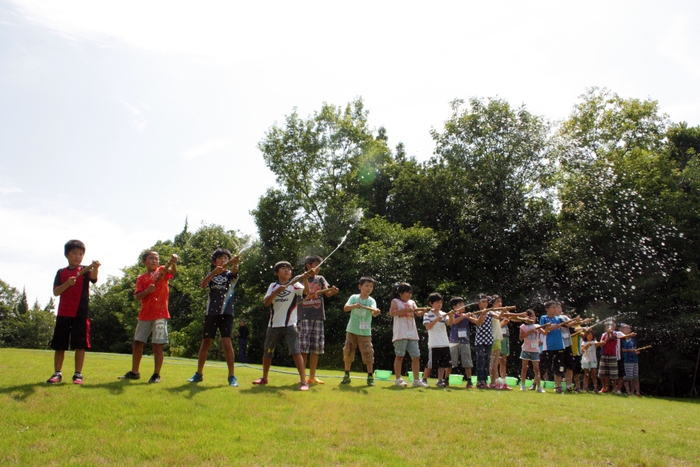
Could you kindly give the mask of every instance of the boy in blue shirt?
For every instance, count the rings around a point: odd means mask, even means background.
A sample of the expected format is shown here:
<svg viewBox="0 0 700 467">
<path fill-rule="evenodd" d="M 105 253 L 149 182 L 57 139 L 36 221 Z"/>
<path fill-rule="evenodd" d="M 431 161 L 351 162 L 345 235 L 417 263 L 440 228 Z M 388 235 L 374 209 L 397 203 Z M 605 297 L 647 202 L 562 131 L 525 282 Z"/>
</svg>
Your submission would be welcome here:
<svg viewBox="0 0 700 467">
<path fill-rule="evenodd" d="M 544 304 L 546 315 L 540 316 L 540 326 L 549 325 L 541 332 L 545 335 L 542 348 L 540 369 L 543 377 L 547 369 L 551 369 L 554 375 L 555 389 L 556 393 L 562 393 L 561 381 L 565 374 L 564 351 L 564 343 L 561 328 L 563 321 L 561 317 L 557 315 L 559 303 L 555 301 L 549 301 Z"/>
</svg>

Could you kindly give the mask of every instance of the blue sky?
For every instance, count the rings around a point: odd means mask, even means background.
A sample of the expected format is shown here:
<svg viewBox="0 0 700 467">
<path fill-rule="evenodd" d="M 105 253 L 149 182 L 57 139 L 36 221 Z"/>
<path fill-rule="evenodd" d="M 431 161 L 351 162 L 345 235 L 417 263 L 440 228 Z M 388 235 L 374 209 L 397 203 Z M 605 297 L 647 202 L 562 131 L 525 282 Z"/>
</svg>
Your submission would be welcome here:
<svg viewBox="0 0 700 467">
<path fill-rule="evenodd" d="M 0 1 L 0 278 L 16 287 L 26 287 L 30 301 L 48 302 L 56 269 L 65 264 L 61 246 L 70 238 L 79 238 L 87 244 L 86 261 L 101 260 L 103 279 L 135 261 L 140 251 L 160 239 L 172 238 L 183 227 L 186 216 L 194 230 L 204 221 L 255 235 L 255 227 L 249 212 L 266 189 L 276 183 L 256 147 L 267 129 L 296 108 L 305 117 L 327 102 L 340 106 L 362 95 L 373 127 L 386 126 L 392 146 L 402 140 L 409 154 L 423 161 L 432 155 L 431 128 L 440 128 L 449 115 L 451 99 L 496 96 L 553 120 L 564 119 L 587 86 L 606 87 L 624 97 L 655 99 L 672 120 L 700 126 L 700 60 L 696 59 L 700 38 L 700 5 L 696 2 L 433 2 L 364 2 L 228 2 L 60 1 Z"/>
</svg>

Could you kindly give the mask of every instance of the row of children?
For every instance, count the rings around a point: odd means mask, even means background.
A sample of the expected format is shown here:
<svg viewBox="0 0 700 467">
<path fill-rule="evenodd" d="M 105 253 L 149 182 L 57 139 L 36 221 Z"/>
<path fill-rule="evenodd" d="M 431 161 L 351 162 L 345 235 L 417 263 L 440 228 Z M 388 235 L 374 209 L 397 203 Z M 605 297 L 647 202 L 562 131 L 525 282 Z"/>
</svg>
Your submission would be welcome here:
<svg viewBox="0 0 700 467">
<path fill-rule="evenodd" d="M 536 326 L 534 312 L 510 313 L 515 307 L 503 307 L 499 296 L 478 295 L 476 303 L 467 305 L 461 297 L 452 298 L 450 313 L 442 312 L 443 297 L 436 293 L 429 295 L 430 307 L 418 308 L 412 298 L 412 290 L 410 284 L 402 283 L 394 286 L 389 313 L 393 320 L 394 370 L 398 387 L 408 385 L 401 376 L 402 362 L 407 352 L 410 356 L 414 387 L 426 387 L 431 368 L 437 368 L 438 386 L 447 386 L 452 367 L 464 366 L 467 387 L 471 387 L 470 323 L 476 327 L 475 341 L 478 388 L 508 388 L 494 383 L 505 376 L 505 358 L 508 354 L 508 320 L 525 321 L 519 335 L 523 342 L 523 382 L 529 361 L 533 362 L 535 381 L 532 388 L 543 392 L 539 376 L 552 371 L 560 393 L 562 372 L 570 367 L 573 374 L 577 364 L 569 358 L 571 344 L 565 345 L 568 328 L 581 323 L 561 315 L 561 304 L 549 301 L 545 306 L 547 313 Z M 310 384 L 324 384 L 316 375 L 318 356 L 324 352 L 324 297 L 334 296 L 339 291 L 318 274 L 321 258 L 312 254 L 305 259 L 305 273 L 292 278 L 292 265 L 284 260 L 274 266 L 275 282 L 269 285 L 263 304 L 271 309 L 263 358 L 263 375 L 252 384 L 267 385 L 269 370 L 276 345 L 284 338 L 300 376 L 300 390 L 307 390 Z M 95 261 L 87 267 L 81 265 L 86 245 L 75 239 L 65 244 L 64 253 L 70 265 L 58 271 L 54 285 L 54 294 L 61 297 L 51 346 L 55 351 L 55 371 L 48 383 L 59 383 L 62 379 L 61 369 L 65 352 L 69 346 L 76 350 L 74 384 L 81 384 L 85 349 L 90 348 L 88 311 L 89 283 L 96 282 L 100 263 Z M 147 272 L 137 278 L 134 295 L 141 305 L 133 343 L 132 368 L 120 379 L 135 380 L 140 378 L 139 368 L 144 346 L 150 335 L 155 361 L 154 372 L 148 383 L 159 383 L 163 359 L 163 345 L 168 342 L 168 282 L 176 272 L 177 255 L 172 255 L 167 265 L 160 266 L 158 252 L 148 251 L 141 256 Z M 239 386 L 234 371 L 234 357 L 231 339 L 233 323 L 233 291 L 238 278 L 239 256 L 232 256 L 228 250 L 218 248 L 212 255 L 211 271 L 199 285 L 209 289 L 202 342 L 199 350 L 197 371 L 188 381 L 195 383 L 203 381 L 203 371 L 209 349 L 218 330 L 228 368 L 228 385 Z M 371 340 L 371 322 L 380 312 L 371 296 L 376 281 L 369 276 L 359 279 L 359 294 L 351 295 L 343 309 L 350 314 L 343 351 L 345 370 L 343 384 L 350 384 L 350 368 L 358 349 L 367 368 L 367 385 L 374 385 L 373 369 L 374 352 Z M 429 359 L 424 380 L 419 378 L 420 355 L 415 316 L 421 317 L 428 332 Z M 601 362 L 601 376 L 616 378 L 617 374 Z M 614 339 L 629 339 L 633 336 L 616 333 Z M 597 384 L 594 371 L 586 376 Z M 588 345 L 605 345 L 607 333 L 600 342 Z M 633 343 L 630 351 L 622 351 L 636 357 Z M 538 367 L 541 344 L 543 365 Z M 309 379 L 305 374 L 307 360 L 310 368 Z M 604 355 L 611 350 L 604 346 Z M 487 386 L 489 375 L 493 384 Z M 572 382 L 567 371 L 567 383 Z"/>
</svg>

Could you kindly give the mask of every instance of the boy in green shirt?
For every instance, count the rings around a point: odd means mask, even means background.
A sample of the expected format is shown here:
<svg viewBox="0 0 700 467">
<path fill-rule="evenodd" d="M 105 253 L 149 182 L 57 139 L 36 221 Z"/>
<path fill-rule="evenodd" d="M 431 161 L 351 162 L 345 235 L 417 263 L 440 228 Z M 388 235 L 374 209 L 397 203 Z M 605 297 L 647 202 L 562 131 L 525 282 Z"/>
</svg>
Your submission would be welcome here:
<svg viewBox="0 0 700 467">
<path fill-rule="evenodd" d="M 346 330 L 346 340 L 343 351 L 345 374 L 341 384 L 347 384 L 351 383 L 350 370 L 356 351 L 359 347 L 363 362 L 367 368 L 367 386 L 374 386 L 373 370 L 374 352 L 371 340 L 371 327 L 372 317 L 379 315 L 381 311 L 376 308 L 376 301 L 369 295 L 373 292 L 375 281 L 372 277 L 362 276 L 359 281 L 360 294 L 351 295 L 344 307 L 344 311 L 350 313 L 350 318 Z"/>
</svg>

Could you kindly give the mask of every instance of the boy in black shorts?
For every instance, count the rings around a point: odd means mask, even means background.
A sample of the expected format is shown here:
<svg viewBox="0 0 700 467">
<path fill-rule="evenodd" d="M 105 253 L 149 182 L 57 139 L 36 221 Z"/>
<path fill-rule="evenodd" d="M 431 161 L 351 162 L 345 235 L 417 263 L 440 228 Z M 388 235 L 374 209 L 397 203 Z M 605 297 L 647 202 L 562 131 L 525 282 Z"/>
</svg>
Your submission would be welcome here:
<svg viewBox="0 0 700 467">
<path fill-rule="evenodd" d="M 69 240 L 64 247 L 64 254 L 68 261 L 68 267 L 59 269 L 55 278 L 53 292 L 55 296 L 60 296 L 55 328 L 50 347 L 55 350 L 54 361 L 55 372 L 46 382 L 50 384 L 56 384 L 62 382 L 62 367 L 66 351 L 69 347 L 75 351 L 75 372 L 73 376 L 73 384 L 83 384 L 82 370 L 85 354 L 85 350 L 90 348 L 89 291 L 89 284 L 96 282 L 100 265 L 99 261 L 93 261 L 89 267 L 81 265 L 85 251 L 85 244 L 79 240 Z"/>
<path fill-rule="evenodd" d="M 234 319 L 234 309 L 233 304 L 234 288 L 238 279 L 238 268 L 241 256 L 232 257 L 228 249 L 217 249 L 212 255 L 212 270 L 203 280 L 200 285 L 201 288 L 209 287 L 209 298 L 205 315 L 203 337 L 198 356 L 198 370 L 188 381 L 192 383 L 197 383 L 203 381 L 203 370 L 209 350 L 218 329 L 221 336 L 221 343 L 228 368 L 228 380 L 229 386 L 238 387 L 239 385 L 234 374 L 234 355 L 231 338 Z M 233 263 L 231 270 L 224 269 L 229 263 Z"/>
</svg>

